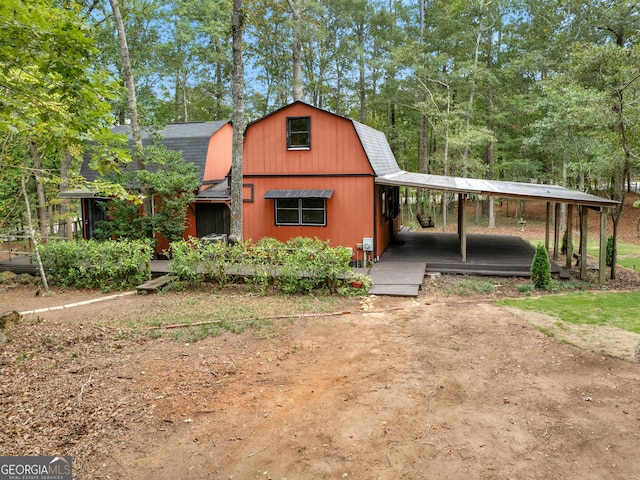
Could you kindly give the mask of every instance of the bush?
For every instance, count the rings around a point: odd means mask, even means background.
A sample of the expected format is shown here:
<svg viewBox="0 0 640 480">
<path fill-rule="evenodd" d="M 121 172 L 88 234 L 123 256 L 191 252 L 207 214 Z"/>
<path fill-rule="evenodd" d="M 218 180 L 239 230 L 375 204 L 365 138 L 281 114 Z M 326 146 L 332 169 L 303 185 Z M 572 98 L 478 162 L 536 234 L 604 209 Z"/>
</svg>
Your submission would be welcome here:
<svg viewBox="0 0 640 480">
<path fill-rule="evenodd" d="M 198 283 L 207 278 L 217 281 L 222 284 L 235 278 L 240 278 L 257 289 L 260 294 L 265 294 L 269 287 L 275 287 L 285 293 L 308 293 L 315 289 L 326 288 L 332 291 L 337 291 L 339 286 L 350 278 L 352 271 L 349 264 L 352 257 L 349 250 L 343 247 L 331 247 L 327 241 L 302 237 L 297 237 L 284 243 L 272 238 L 264 238 L 254 244 L 249 241 L 227 246 L 222 243 L 208 245 L 197 239 L 171 243 L 173 257 L 172 272 L 193 283 Z"/>
<path fill-rule="evenodd" d="M 552 282 L 550 260 L 546 249 L 542 243 L 539 243 L 536 248 L 530 271 L 531 279 L 534 286 L 539 289 L 549 289 Z"/>
<path fill-rule="evenodd" d="M 147 240 L 129 241 L 110 241 L 100 242 L 93 240 L 83 240 L 74 242 L 54 241 L 38 246 L 44 268 L 47 273 L 49 283 L 64 286 L 70 286 L 78 288 L 99 288 L 104 291 L 127 289 L 142 283 L 150 278 L 150 260 L 153 255 L 152 242 Z"/>
<path fill-rule="evenodd" d="M 609 236 L 607 240 L 606 249 L 606 265 L 610 267 L 612 266 L 613 262 L 613 236 Z"/>
</svg>

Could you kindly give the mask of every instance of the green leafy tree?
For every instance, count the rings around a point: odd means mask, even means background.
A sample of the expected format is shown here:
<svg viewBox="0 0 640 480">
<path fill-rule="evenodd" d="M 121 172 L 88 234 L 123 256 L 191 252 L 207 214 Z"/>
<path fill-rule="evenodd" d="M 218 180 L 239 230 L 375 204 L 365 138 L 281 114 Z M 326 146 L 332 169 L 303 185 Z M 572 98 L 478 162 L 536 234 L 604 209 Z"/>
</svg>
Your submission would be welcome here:
<svg viewBox="0 0 640 480">
<path fill-rule="evenodd" d="M 106 240 L 110 238 L 140 240 L 148 238 L 148 232 L 152 230 L 160 233 L 170 241 L 177 241 L 183 238 L 188 205 L 192 202 L 199 185 L 199 172 L 195 165 L 184 162 L 181 154 L 167 149 L 163 146 L 150 146 L 143 149 L 147 166 L 145 170 L 126 171 L 120 174 L 110 176 L 109 179 L 124 186 L 146 184 L 153 195 L 154 209 L 153 216 L 140 215 L 139 203 L 130 199 L 116 199 L 103 205 L 110 220 L 98 222 L 96 236 L 99 240 Z"/>
</svg>

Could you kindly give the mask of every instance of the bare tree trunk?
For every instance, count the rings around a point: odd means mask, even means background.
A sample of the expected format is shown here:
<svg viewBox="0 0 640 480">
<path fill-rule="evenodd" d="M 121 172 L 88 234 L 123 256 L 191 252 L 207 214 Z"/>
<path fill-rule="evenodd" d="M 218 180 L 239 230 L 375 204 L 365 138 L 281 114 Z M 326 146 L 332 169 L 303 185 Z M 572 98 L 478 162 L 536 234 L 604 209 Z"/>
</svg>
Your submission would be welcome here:
<svg viewBox="0 0 640 480">
<path fill-rule="evenodd" d="M 474 102 L 479 53 L 484 17 L 484 6 L 485 8 L 484 0 L 479 0 L 479 23 L 475 45 L 473 69 L 472 72 L 469 98 L 465 122 L 465 128 L 468 130 L 470 126 L 470 121 Z M 463 153 L 463 158 L 462 173 L 463 177 L 467 177 L 469 149 L 469 145 L 465 145 Z"/>
<path fill-rule="evenodd" d="M 70 199 L 65 198 L 61 198 L 59 210 L 61 220 L 59 222 L 59 230 L 58 234 L 61 236 L 66 236 L 68 240 L 73 240 L 73 234 L 71 214 Z M 59 190 L 62 191 L 69 189 L 70 185 L 70 176 L 72 157 L 68 152 L 62 157 L 60 172 L 61 181 Z"/>
<path fill-rule="evenodd" d="M 232 80 L 232 93 L 234 109 L 233 118 L 232 158 L 231 181 L 231 239 L 240 242 L 243 238 L 243 217 L 242 213 L 243 203 L 243 143 L 244 121 L 244 67 L 242 55 L 243 30 L 244 26 L 243 5 L 243 0 L 233 0 L 233 16 L 232 29 L 233 33 L 232 50 L 233 65 Z"/>
<path fill-rule="evenodd" d="M 39 251 L 39 246 L 36 234 L 36 231 L 33 225 L 31 214 L 31 209 L 26 186 L 25 171 L 25 167 L 21 171 L 21 187 L 24 200 L 30 239 L 33 243 L 36 259 L 39 269 L 43 285 L 44 293 L 49 294 L 49 287 Z"/>
<path fill-rule="evenodd" d="M 358 60 L 359 78 L 358 82 L 359 100 L 359 122 L 366 123 L 366 94 L 365 71 L 364 41 L 364 25 L 361 24 L 356 26 L 356 33 L 358 40 L 359 49 Z"/>
<path fill-rule="evenodd" d="M 293 59 L 293 101 L 303 101 L 304 97 L 302 85 L 302 67 L 301 63 L 302 51 L 302 47 L 300 38 L 300 34 L 302 27 L 301 15 L 299 6 L 292 0 L 287 0 L 291 11 L 293 22 L 292 61 Z"/>
<path fill-rule="evenodd" d="M 116 28 L 118 35 L 125 85 L 127 89 L 131 131 L 134 145 L 133 158 L 137 165 L 138 170 L 144 170 L 145 166 L 141 132 L 137 107 L 137 103 L 134 78 L 124 26 L 118 2 L 118 0 L 109 0 L 112 8 Z M 147 185 L 142 187 L 142 192 L 145 197 L 143 204 L 144 212 L 145 216 L 151 216 L 151 202 Z"/>
<path fill-rule="evenodd" d="M 48 231 L 47 227 L 48 225 L 48 219 L 45 193 L 42 178 L 42 159 L 40 154 L 37 149 L 37 147 L 33 141 L 29 142 L 30 151 L 33 161 L 34 176 L 36 181 L 36 190 L 38 202 L 37 209 L 38 213 L 39 229 L 42 236 L 46 236 Z"/>
</svg>

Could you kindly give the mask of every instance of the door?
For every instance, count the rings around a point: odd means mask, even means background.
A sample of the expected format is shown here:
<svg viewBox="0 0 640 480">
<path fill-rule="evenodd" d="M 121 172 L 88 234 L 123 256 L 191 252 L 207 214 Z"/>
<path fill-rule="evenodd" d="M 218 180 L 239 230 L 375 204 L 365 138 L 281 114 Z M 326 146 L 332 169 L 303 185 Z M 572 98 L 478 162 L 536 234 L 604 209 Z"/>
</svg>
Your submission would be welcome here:
<svg viewBox="0 0 640 480">
<path fill-rule="evenodd" d="M 196 229 L 197 237 L 200 238 L 212 233 L 225 234 L 230 234 L 230 211 L 226 204 L 196 203 Z"/>
</svg>

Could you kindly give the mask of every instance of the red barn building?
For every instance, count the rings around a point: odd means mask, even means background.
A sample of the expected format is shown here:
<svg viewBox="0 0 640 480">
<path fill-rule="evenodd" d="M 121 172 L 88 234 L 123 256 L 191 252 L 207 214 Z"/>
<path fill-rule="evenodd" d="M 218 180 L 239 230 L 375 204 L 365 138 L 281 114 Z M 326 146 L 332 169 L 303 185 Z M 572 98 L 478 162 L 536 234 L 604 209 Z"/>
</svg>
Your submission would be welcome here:
<svg viewBox="0 0 640 480">
<path fill-rule="evenodd" d="M 300 236 L 329 240 L 331 245 L 353 248 L 355 259 L 362 259 L 364 251 L 369 260 L 374 259 L 383 252 L 400 226 L 399 186 L 375 185 L 376 177 L 400 172 L 399 168 L 383 133 L 360 123 L 301 102 L 295 102 L 250 124 L 245 131 L 243 162 L 243 237 L 254 242 L 265 236 L 283 241 Z M 201 173 L 201 186 L 195 200 L 188 208 L 184 238 L 230 233 L 230 182 L 232 127 L 228 121 L 169 124 L 159 135 L 159 141 L 171 150 L 181 151 L 186 162 L 194 163 Z M 83 198 L 84 238 L 91 238 L 96 221 L 105 219 L 103 210 L 97 204 L 105 199 Z M 98 177 L 85 160 L 80 173 L 89 180 Z M 156 251 L 161 252 L 169 247 L 167 240 L 156 234 Z M 114 132 L 131 136 L 129 126 L 114 127 Z M 145 131 L 143 143 L 148 145 L 152 140 Z"/>
<path fill-rule="evenodd" d="M 360 123 L 301 102 L 295 102 L 250 124 L 245 133 L 243 156 L 243 237 L 255 241 L 263 237 L 272 237 L 282 241 L 299 236 L 317 238 L 330 241 L 331 245 L 350 247 L 361 259 L 363 248 L 370 261 L 383 252 L 400 226 L 399 188 L 395 186 L 375 185 L 375 177 L 400 172 L 393 154 L 383 133 Z"/>
</svg>

